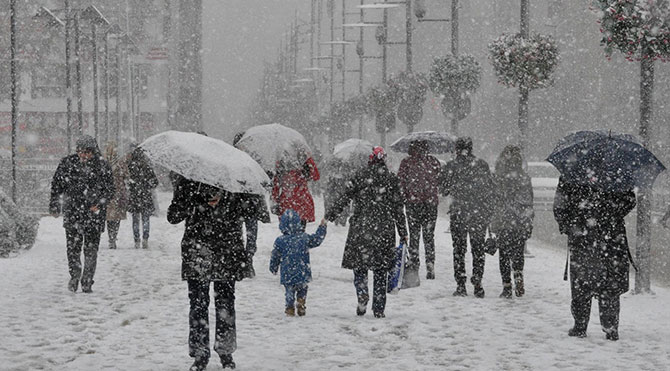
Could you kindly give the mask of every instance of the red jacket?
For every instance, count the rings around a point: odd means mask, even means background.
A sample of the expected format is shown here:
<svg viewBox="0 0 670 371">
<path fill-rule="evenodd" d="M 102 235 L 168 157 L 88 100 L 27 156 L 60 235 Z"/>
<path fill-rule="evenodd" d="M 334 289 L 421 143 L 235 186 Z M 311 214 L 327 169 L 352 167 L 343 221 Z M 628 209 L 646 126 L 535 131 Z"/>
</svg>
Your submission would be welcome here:
<svg viewBox="0 0 670 371">
<path fill-rule="evenodd" d="M 398 175 L 403 196 L 406 203 L 430 203 L 436 205 L 439 203 L 438 195 L 439 187 L 439 177 L 441 169 L 440 163 L 434 156 L 426 154 L 414 154 L 402 160 L 399 168 Z"/>
<path fill-rule="evenodd" d="M 315 221 L 314 203 L 308 187 L 308 181 L 316 181 L 320 179 L 320 174 L 314 161 L 311 157 L 306 161 L 303 169 L 296 169 L 276 175 L 273 179 L 272 199 L 275 204 L 279 206 L 279 215 L 281 215 L 288 209 L 294 209 L 300 216 L 301 220 L 309 222 Z M 307 179 L 305 175 L 309 175 Z"/>
</svg>

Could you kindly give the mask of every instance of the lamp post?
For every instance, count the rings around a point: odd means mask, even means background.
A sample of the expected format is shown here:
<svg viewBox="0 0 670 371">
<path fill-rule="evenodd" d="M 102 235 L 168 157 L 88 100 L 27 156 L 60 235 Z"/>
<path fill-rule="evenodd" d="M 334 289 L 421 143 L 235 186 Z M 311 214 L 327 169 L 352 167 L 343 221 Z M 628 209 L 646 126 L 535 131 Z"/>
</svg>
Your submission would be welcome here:
<svg viewBox="0 0 670 371">
<path fill-rule="evenodd" d="M 18 84 L 16 58 L 17 50 L 17 43 L 16 39 L 17 25 L 16 0 L 10 0 L 10 68 L 11 90 L 11 152 L 12 174 L 12 200 L 16 203 L 16 157 L 17 153 L 16 148 L 17 124 L 18 118 Z"/>
<path fill-rule="evenodd" d="M 104 139 L 106 143 L 109 139 L 109 99 L 110 91 L 109 87 L 110 83 L 109 78 L 109 36 L 121 33 L 121 29 L 116 23 L 105 30 L 104 35 L 103 77 L 104 85 L 104 98 L 105 104 L 104 127 Z M 118 89 L 117 91 L 117 97 L 118 95 Z"/>
</svg>

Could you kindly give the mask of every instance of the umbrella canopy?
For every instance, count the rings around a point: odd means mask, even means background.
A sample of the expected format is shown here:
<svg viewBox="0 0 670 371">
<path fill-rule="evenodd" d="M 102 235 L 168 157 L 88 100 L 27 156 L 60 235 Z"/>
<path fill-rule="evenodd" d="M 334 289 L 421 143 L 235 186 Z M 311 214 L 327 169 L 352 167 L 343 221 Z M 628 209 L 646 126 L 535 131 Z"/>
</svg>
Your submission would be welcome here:
<svg viewBox="0 0 670 371">
<path fill-rule="evenodd" d="M 353 139 L 353 138 L 337 144 L 334 148 L 333 153 L 328 156 L 325 160 L 325 166 L 327 170 L 339 174 L 354 172 L 366 166 L 374 145 L 368 141 L 360 139 Z"/>
<path fill-rule="evenodd" d="M 391 144 L 390 148 L 395 151 L 407 153 L 409 149 L 410 144 L 415 141 L 425 141 L 428 145 L 428 153 L 439 154 L 451 152 L 455 151 L 455 144 L 457 137 L 446 132 L 426 131 L 420 132 L 412 132 L 400 138 Z"/>
<path fill-rule="evenodd" d="M 286 169 L 297 169 L 301 168 L 307 159 L 312 156 L 312 152 L 303 135 L 297 131 L 279 124 L 270 124 L 252 127 L 248 129 L 236 144 L 236 147 L 247 153 L 260 164 L 263 169 L 268 172 L 275 172 L 277 165 L 283 166 Z"/>
<path fill-rule="evenodd" d="M 665 166 L 656 158 L 654 154 L 644 147 L 638 139 L 631 135 L 614 133 L 602 130 L 595 131 L 579 131 L 562 138 L 546 160 L 557 168 L 566 182 L 591 185 L 607 191 L 626 191 L 638 186 L 651 186 L 659 173 L 665 170 Z"/>
<path fill-rule="evenodd" d="M 205 183 L 235 193 L 242 193 L 265 194 L 264 186 L 270 185 L 270 180 L 259 164 L 247 154 L 220 140 L 199 134 L 189 132 L 167 131 L 146 139 L 140 146 L 154 163 L 173 171 L 189 179 Z"/>
</svg>

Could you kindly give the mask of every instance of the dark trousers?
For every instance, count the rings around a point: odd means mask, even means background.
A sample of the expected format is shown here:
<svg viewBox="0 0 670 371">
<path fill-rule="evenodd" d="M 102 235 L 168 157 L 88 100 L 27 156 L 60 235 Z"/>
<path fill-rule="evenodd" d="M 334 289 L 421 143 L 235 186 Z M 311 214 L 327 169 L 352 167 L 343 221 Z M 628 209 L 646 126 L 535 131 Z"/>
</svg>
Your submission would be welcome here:
<svg viewBox="0 0 670 371">
<path fill-rule="evenodd" d="M 525 261 L 524 254 L 524 250 L 525 240 L 519 231 L 507 230 L 503 230 L 497 237 L 498 250 L 499 256 L 499 264 L 502 281 L 503 284 L 511 284 L 511 270 L 521 272 L 523 271 Z"/>
<path fill-rule="evenodd" d="M 435 262 L 435 254 L 434 233 L 437 216 L 437 205 L 429 203 L 408 203 L 406 206 L 406 212 L 409 231 L 409 240 L 408 253 L 409 257 L 408 266 L 417 269 L 420 265 L 419 246 L 422 233 L 425 252 L 425 259 L 427 264 Z"/>
<path fill-rule="evenodd" d="M 450 228 L 452 236 L 454 269 L 454 276 L 458 285 L 464 285 L 467 279 L 465 264 L 465 255 L 467 251 L 467 238 L 469 234 L 472 255 L 473 259 L 473 265 L 471 282 L 475 285 L 480 285 L 484 273 L 485 257 L 484 243 L 487 225 L 488 224 L 476 217 L 470 217 L 464 213 L 452 212 L 450 219 Z"/>
<path fill-rule="evenodd" d="M 140 218 L 142 223 L 142 239 L 147 240 L 149 239 L 150 227 L 150 218 L 151 214 L 147 213 L 132 213 L 132 226 L 134 238 L 136 242 L 140 240 Z"/>
<path fill-rule="evenodd" d="M 120 220 L 108 220 L 107 223 L 108 238 L 110 242 L 116 241 L 117 239 L 118 234 L 120 226 Z"/>
<path fill-rule="evenodd" d="M 295 299 L 306 299 L 307 294 L 308 290 L 308 284 L 302 284 L 300 285 L 285 285 L 285 298 L 286 308 L 293 308 L 295 305 Z"/>
<path fill-rule="evenodd" d="M 94 282 L 93 278 L 96 270 L 98 252 L 101 232 L 96 228 L 87 228 L 82 231 L 78 229 L 66 227 L 66 240 L 69 271 L 71 279 L 81 280 L 81 285 L 90 287 Z M 81 255 L 83 247 L 84 259 L 83 271 L 82 272 Z"/>
<path fill-rule="evenodd" d="M 210 298 L 209 293 L 210 281 L 187 280 L 190 305 L 189 320 L 189 353 L 190 357 L 205 358 L 210 358 L 209 339 L 209 306 Z M 220 355 L 231 354 L 235 351 L 237 346 L 236 339 L 235 310 L 235 281 L 231 279 L 226 281 L 213 281 L 216 319 L 214 351 Z"/>
<path fill-rule="evenodd" d="M 387 270 L 373 270 L 373 294 L 372 309 L 374 313 L 384 313 L 386 303 L 387 281 Z M 354 269 L 354 284 L 358 299 L 358 303 L 367 306 L 369 298 L 368 279 L 368 269 Z"/>
</svg>

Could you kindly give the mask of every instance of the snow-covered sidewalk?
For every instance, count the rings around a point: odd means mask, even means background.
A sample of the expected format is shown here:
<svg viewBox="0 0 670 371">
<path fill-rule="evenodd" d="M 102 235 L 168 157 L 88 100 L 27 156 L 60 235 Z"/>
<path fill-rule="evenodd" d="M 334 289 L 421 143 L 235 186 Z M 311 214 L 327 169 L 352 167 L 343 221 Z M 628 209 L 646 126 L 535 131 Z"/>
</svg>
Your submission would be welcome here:
<svg viewBox="0 0 670 371">
<path fill-rule="evenodd" d="M 507 300 L 497 298 L 501 290 L 497 256 L 487 256 L 484 299 L 473 298 L 470 284 L 468 298 L 451 297 L 454 286 L 450 235 L 445 233 L 446 217 L 441 214 L 436 231 L 437 252 L 436 281 L 422 280 L 421 286 L 389 297 L 385 319 L 355 316 L 356 301 L 351 271 L 339 268 L 347 229 L 330 224 L 324 245 L 311 251 L 314 279 L 309 288 L 306 317 L 286 318 L 283 313 L 283 288 L 267 268 L 272 244 L 278 233 L 277 222 L 260 226 L 256 264 L 257 277 L 237 284 L 238 349 L 234 356 L 239 370 L 552 370 L 670 370 L 670 290 L 654 286 L 655 295 L 623 295 L 620 331 L 621 341 L 606 341 L 600 329 L 595 300 L 587 339 L 568 338 L 567 331 L 572 323 L 569 307 L 569 285 L 562 278 L 565 261 L 564 248 L 551 248 L 533 240 L 529 246 L 535 257 L 526 260 L 526 297 Z M 186 284 L 180 280 L 180 243 L 183 225 L 172 226 L 162 217 L 153 218 L 149 251 L 133 249 L 129 220 L 122 222 L 119 250 L 107 250 L 106 234 L 103 234 L 93 294 L 67 292 L 68 277 L 62 219 L 42 218 L 38 239 L 33 249 L 11 259 L 0 259 L 0 370 L 186 370 L 191 363 L 187 348 L 188 308 Z M 217 359 L 213 357 L 207 370 L 222 370 Z M 162 211 L 168 206 L 169 195 L 161 194 Z M 322 208 L 317 207 L 317 219 L 323 215 Z M 316 228 L 311 223 L 308 233 Z"/>
</svg>

